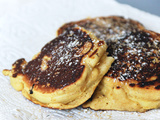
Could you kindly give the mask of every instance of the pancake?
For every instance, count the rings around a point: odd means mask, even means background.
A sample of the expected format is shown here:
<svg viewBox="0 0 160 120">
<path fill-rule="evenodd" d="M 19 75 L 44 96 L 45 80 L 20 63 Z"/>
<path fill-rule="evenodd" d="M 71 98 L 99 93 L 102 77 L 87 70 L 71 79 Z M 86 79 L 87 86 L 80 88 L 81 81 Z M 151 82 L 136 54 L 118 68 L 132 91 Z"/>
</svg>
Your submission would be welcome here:
<svg viewBox="0 0 160 120">
<path fill-rule="evenodd" d="M 97 39 L 93 34 L 80 27 L 78 27 L 69 30 L 60 35 L 56 38 L 45 45 L 38 54 L 36 54 L 30 62 L 26 62 L 24 58 L 17 60 L 12 66 L 12 70 L 3 70 L 3 74 L 9 76 L 11 84 L 17 91 L 22 91 L 23 96 L 31 101 L 42 106 L 57 109 L 69 109 L 74 108 L 82 104 L 90 98 L 94 91 L 97 86 L 104 75 L 110 67 L 114 59 L 111 57 L 107 57 L 106 51 L 107 47 L 106 43 L 102 40 Z"/>
<path fill-rule="evenodd" d="M 102 17 L 82 20 L 80 21 L 68 23 L 61 27 L 57 32 L 60 33 L 77 25 L 82 26 L 86 29 L 93 32 L 98 38 L 105 40 L 108 45 L 108 51 L 110 56 L 114 57 L 115 60 L 110 69 L 106 74 L 98 86 L 91 99 L 82 105 L 85 108 L 89 107 L 95 110 L 114 110 L 133 111 L 144 112 L 150 109 L 160 108 L 160 34 L 152 31 L 146 30 L 141 23 L 135 21 L 130 19 L 126 19 L 122 17 L 114 16 L 110 17 Z"/>
<path fill-rule="evenodd" d="M 122 17 L 118 16 L 110 16 L 108 17 L 104 17 L 90 18 L 78 21 L 67 23 L 60 27 L 57 31 L 57 35 L 59 35 L 63 33 L 65 31 L 67 31 L 72 28 L 76 26 L 80 26 L 93 33 L 98 38 L 106 41 L 108 46 L 110 45 L 110 40 L 112 44 L 114 40 L 116 43 L 117 39 L 119 39 L 124 38 L 132 32 L 136 30 L 137 29 L 145 29 L 143 25 L 140 23 L 134 20 L 130 19 L 126 19 Z"/>
</svg>

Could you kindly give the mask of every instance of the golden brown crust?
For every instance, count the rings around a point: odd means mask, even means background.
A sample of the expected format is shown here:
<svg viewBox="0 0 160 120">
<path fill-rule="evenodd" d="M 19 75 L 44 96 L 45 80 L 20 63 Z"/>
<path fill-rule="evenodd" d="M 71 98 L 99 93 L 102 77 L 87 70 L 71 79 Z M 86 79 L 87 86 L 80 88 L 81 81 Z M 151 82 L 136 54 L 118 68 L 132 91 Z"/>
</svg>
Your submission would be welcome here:
<svg viewBox="0 0 160 120">
<path fill-rule="evenodd" d="M 89 99 L 93 93 L 95 89 L 104 75 L 110 67 L 114 59 L 111 57 L 107 57 L 106 50 L 107 46 L 105 42 L 96 38 L 93 34 L 89 32 L 82 28 L 78 27 L 64 33 L 59 36 L 47 44 L 42 48 L 41 52 L 34 56 L 32 60 L 27 63 L 24 59 L 20 59 L 13 64 L 13 69 L 10 71 L 5 70 L 4 74 L 10 76 L 11 85 L 17 90 L 22 92 L 25 97 L 35 103 L 46 107 L 60 109 L 69 109 L 74 108 L 80 105 Z M 56 74 L 58 76 L 53 78 Z"/>
<path fill-rule="evenodd" d="M 159 64 L 160 58 L 159 54 L 160 48 L 160 35 L 157 33 L 151 31 L 145 30 L 140 30 L 131 34 L 126 38 L 118 41 L 120 41 L 115 48 L 113 44 L 113 46 L 110 52 L 110 53 L 113 57 L 114 55 L 115 61 L 110 70 L 110 71 L 105 75 L 110 77 L 117 78 L 121 81 L 128 81 L 132 87 L 141 87 L 154 86 L 157 90 L 159 85 L 158 79 L 159 80 L 160 67 L 159 69 L 160 63 Z"/>
<path fill-rule="evenodd" d="M 154 75 L 154 72 L 143 70 L 146 69 L 143 64 L 151 64 L 150 61 L 151 63 L 153 57 L 156 58 L 152 61 L 157 65 L 152 65 L 152 67 L 149 66 L 146 68 L 150 69 L 150 70 L 156 68 L 155 72 L 159 69 L 155 66 L 158 66 L 158 63 L 159 59 L 157 55 L 158 49 L 159 49 L 157 44 L 157 46 L 153 45 L 155 40 L 159 40 L 160 37 L 159 34 L 151 31 L 145 30 L 145 29 L 142 24 L 136 21 L 130 19 L 126 19 L 122 17 L 116 16 L 111 16 L 107 17 L 104 17 L 90 18 L 74 22 L 71 22 L 66 24 L 59 28 L 58 32 L 56 33 L 60 34 L 69 29 L 77 25 L 85 27 L 88 30 L 93 32 L 98 38 L 103 38 L 101 39 L 105 40 L 109 47 L 108 50 L 110 55 L 114 57 L 116 59 L 110 70 L 106 76 L 115 77 L 115 78 L 119 77 L 119 79 L 123 81 L 127 79 L 132 83 L 131 81 L 138 80 L 139 85 L 141 81 L 143 82 L 146 80 L 150 80 L 147 78 L 152 76 L 147 74 L 150 74 Z M 134 71 L 130 68 L 144 69 L 139 71 L 139 73 L 135 73 L 131 71 Z M 152 49 L 155 53 L 153 54 L 148 52 Z M 143 57 L 145 60 L 139 60 Z M 135 65 L 131 65 L 133 61 Z M 145 76 L 142 80 L 141 76 Z M 120 75 L 125 73 L 125 76 Z M 152 45 L 151 48 L 148 44 Z M 134 77 L 135 74 L 137 74 L 138 75 Z M 133 83 L 131 86 L 134 87 Z M 150 54 L 152 55 L 147 55 Z M 146 72 L 141 72 L 144 71 Z"/>
</svg>

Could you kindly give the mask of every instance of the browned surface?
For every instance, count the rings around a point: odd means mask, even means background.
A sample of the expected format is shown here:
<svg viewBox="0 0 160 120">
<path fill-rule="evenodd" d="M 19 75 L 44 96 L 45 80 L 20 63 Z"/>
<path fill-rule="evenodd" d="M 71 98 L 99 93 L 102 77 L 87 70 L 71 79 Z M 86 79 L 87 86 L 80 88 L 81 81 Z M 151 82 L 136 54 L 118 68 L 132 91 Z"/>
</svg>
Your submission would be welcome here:
<svg viewBox="0 0 160 120">
<path fill-rule="evenodd" d="M 32 89 L 35 88 L 48 90 L 51 89 L 54 91 L 54 89 L 62 89 L 62 88 L 71 84 L 77 81 L 81 76 L 83 72 L 85 66 L 81 65 L 81 61 L 84 55 L 91 51 L 93 47 L 93 44 L 91 39 L 89 35 L 85 32 L 78 29 L 73 29 L 59 36 L 55 39 L 50 42 L 43 47 L 40 53 L 36 58 L 31 61 L 22 69 L 21 64 L 24 60 L 25 59 L 20 59 L 13 64 L 17 67 L 14 68 L 14 72 L 15 72 L 13 77 L 16 77 L 17 74 L 24 74 L 25 76 L 24 81 L 30 85 L 32 85 Z M 44 69 L 40 68 L 42 67 L 42 63 L 46 64 L 47 67 Z M 44 62 L 44 57 L 49 58 L 46 62 Z M 32 90 L 30 92 L 32 95 Z"/>
<path fill-rule="evenodd" d="M 160 34 L 146 30 L 143 29 L 145 29 L 142 24 L 136 21 L 130 19 L 126 19 L 122 17 L 112 16 L 108 17 L 102 17 L 90 19 L 86 19 L 74 22 L 68 23 L 64 25 L 58 30 L 58 34 L 60 34 L 67 30 L 68 30 L 75 26 L 81 26 L 88 30 L 92 32 L 99 38 L 105 40 L 108 45 L 109 46 L 107 50 L 111 56 L 115 58 L 115 61 L 106 76 L 110 77 L 117 78 L 121 81 L 128 81 L 131 87 L 135 87 L 136 86 L 141 87 L 154 86 L 155 89 L 160 89 Z"/>
<path fill-rule="evenodd" d="M 155 85 L 155 88 L 158 89 L 160 84 L 160 38 L 160 34 L 156 34 L 153 32 L 145 30 L 141 31 L 132 32 L 130 35 L 123 39 L 119 39 L 117 43 L 115 45 L 111 45 L 110 50 L 109 48 L 110 55 L 111 55 L 115 58 L 115 62 L 112 64 L 111 68 L 107 74 L 105 75 L 107 76 L 117 78 L 121 81 L 124 81 L 129 80 L 130 82 L 134 82 L 134 80 L 139 81 L 135 83 L 138 85 L 136 86 L 143 87 L 153 85 Z M 131 83 L 130 86 L 134 87 L 135 85 Z"/>
</svg>

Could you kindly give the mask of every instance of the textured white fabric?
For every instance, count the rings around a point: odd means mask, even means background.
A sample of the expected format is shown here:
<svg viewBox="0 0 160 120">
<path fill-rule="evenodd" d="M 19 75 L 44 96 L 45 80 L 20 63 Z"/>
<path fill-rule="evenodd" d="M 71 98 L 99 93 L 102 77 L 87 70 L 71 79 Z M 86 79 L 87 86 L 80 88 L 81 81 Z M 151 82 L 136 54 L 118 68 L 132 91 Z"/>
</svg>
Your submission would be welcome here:
<svg viewBox="0 0 160 120">
<path fill-rule="evenodd" d="M 39 105 L 36 105 L 24 98 L 21 93 L 14 90 L 10 85 L 9 78 L 2 75 L 2 69 L 10 69 L 13 62 L 18 59 L 24 57 L 28 62 L 32 57 L 33 55 L 40 51 L 41 47 L 56 36 L 56 30 L 62 25 L 67 22 L 83 19 L 87 17 L 107 16 L 112 15 L 119 15 L 137 20 L 144 24 L 145 27 L 149 29 L 160 33 L 160 18 L 156 16 L 144 12 L 134 8 L 127 5 L 120 4 L 113 0 L 10 0 L 1 0 L 0 3 L 0 120 L 36 120 L 67 119 L 106 119 L 110 120 L 114 119 L 118 120 L 127 119 L 135 120 L 133 119 L 160 119 L 160 110 L 151 110 L 147 112 L 143 113 L 131 112 L 109 111 L 96 111 L 89 109 L 84 109 L 80 107 L 75 109 L 67 110 L 57 110 L 40 107 Z"/>
</svg>

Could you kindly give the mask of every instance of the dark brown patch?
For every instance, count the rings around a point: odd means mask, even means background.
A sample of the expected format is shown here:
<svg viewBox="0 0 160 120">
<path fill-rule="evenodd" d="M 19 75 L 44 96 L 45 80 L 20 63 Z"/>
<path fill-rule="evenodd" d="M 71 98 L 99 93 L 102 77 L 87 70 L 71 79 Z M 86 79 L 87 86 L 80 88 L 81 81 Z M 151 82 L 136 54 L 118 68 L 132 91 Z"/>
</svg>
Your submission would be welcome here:
<svg viewBox="0 0 160 120">
<path fill-rule="evenodd" d="M 101 46 L 105 44 L 104 41 L 99 41 L 98 44 L 98 46 Z"/>
<path fill-rule="evenodd" d="M 122 87 L 118 86 L 115 88 L 119 89 Z"/>
<path fill-rule="evenodd" d="M 12 76 L 13 77 L 17 77 L 18 74 L 22 73 L 22 63 L 26 61 L 25 60 L 24 58 L 20 58 L 22 59 L 18 59 L 14 64 L 13 62 L 12 66 L 16 67 L 12 70 L 14 70 L 14 72 Z"/>
<path fill-rule="evenodd" d="M 134 87 L 136 85 L 134 83 L 130 83 L 129 85 L 130 87 Z"/>
<path fill-rule="evenodd" d="M 33 90 L 31 89 L 32 90 L 28 90 L 30 91 L 29 94 L 33 94 Z"/>
<path fill-rule="evenodd" d="M 160 85 L 159 85 L 155 87 L 155 89 L 160 90 Z"/>
<path fill-rule="evenodd" d="M 31 90 L 29 90 L 29 94 L 33 94 L 33 88 L 35 84 L 33 84 Z"/>
<path fill-rule="evenodd" d="M 152 85 L 154 85 L 156 81 L 147 81 L 143 82 L 139 82 L 137 85 L 140 87 L 144 87 Z"/>
<path fill-rule="evenodd" d="M 88 57 L 91 57 L 95 54 L 97 54 L 95 53 L 99 50 L 97 49 Z"/>
</svg>

